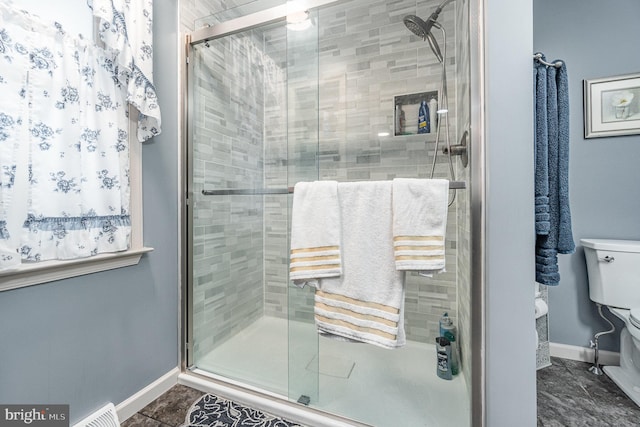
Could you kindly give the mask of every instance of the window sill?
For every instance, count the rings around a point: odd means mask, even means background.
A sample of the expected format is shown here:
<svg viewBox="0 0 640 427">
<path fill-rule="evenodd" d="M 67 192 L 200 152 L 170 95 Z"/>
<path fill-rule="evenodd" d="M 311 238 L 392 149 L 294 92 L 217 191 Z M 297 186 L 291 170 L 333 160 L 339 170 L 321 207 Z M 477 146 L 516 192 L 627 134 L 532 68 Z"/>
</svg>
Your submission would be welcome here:
<svg viewBox="0 0 640 427">
<path fill-rule="evenodd" d="M 50 282 L 63 279 L 99 272 L 138 264 L 143 254 L 152 251 L 153 248 L 144 247 L 137 249 L 131 249 L 127 251 L 97 255 L 92 257 L 64 261 L 56 260 L 30 264 L 23 264 L 19 268 L 0 272 L 0 292 L 13 289 Z"/>
</svg>

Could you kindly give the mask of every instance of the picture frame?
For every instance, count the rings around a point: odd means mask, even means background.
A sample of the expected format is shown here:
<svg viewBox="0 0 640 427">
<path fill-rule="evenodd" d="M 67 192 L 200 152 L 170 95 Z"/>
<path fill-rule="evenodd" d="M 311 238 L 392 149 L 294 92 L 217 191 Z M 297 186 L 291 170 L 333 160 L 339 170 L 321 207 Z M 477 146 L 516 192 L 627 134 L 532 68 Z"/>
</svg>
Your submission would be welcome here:
<svg viewBox="0 0 640 427">
<path fill-rule="evenodd" d="M 640 73 L 603 78 L 584 80 L 584 138 L 593 138 L 640 134 Z"/>
</svg>

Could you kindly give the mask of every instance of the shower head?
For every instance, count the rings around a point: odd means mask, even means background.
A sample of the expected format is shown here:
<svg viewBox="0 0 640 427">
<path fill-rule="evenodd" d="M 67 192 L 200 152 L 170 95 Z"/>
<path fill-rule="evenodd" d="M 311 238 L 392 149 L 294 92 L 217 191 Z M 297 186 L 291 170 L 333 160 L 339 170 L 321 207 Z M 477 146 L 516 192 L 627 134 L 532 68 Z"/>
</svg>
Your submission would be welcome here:
<svg viewBox="0 0 640 427">
<path fill-rule="evenodd" d="M 426 21 L 423 20 L 415 15 L 407 15 L 403 20 L 408 29 L 416 35 L 427 41 L 439 62 L 443 63 L 443 56 L 436 40 L 431 31 L 433 27 L 444 31 L 442 26 L 437 21 L 438 18 L 443 9 L 446 5 L 455 0 L 444 0 L 429 17 Z"/>
<path fill-rule="evenodd" d="M 419 17 L 415 15 L 409 15 L 405 16 L 403 20 L 405 25 L 411 32 L 420 37 L 426 40 L 427 35 L 429 32 L 431 26 L 427 26 L 427 23 Z"/>
<path fill-rule="evenodd" d="M 437 9 L 429 18 L 426 22 L 416 15 L 411 15 L 405 16 L 403 20 L 405 25 L 411 32 L 427 41 L 439 62 L 443 62 L 441 51 L 437 42 L 431 31 L 433 27 L 440 29 L 442 29 L 442 27 L 436 20 L 441 9 Z"/>
</svg>

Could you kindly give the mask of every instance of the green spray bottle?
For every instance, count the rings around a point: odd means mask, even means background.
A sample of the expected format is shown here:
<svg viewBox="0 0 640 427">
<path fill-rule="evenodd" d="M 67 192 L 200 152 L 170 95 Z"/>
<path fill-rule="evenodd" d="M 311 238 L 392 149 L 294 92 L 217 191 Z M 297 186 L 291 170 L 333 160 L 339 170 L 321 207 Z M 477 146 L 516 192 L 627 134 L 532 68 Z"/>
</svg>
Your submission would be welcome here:
<svg viewBox="0 0 640 427">
<path fill-rule="evenodd" d="M 439 332 L 441 337 L 445 337 L 450 343 L 451 347 L 451 357 L 450 362 L 452 375 L 457 375 L 459 372 L 459 358 L 457 338 L 457 330 L 447 312 L 445 312 L 440 319 L 439 326 Z"/>
</svg>

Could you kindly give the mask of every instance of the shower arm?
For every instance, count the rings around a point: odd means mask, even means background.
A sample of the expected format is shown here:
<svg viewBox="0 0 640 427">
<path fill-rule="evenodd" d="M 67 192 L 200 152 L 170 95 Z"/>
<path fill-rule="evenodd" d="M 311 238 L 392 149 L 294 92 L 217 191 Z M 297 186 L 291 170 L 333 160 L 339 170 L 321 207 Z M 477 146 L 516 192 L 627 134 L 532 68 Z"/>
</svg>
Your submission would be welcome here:
<svg viewBox="0 0 640 427">
<path fill-rule="evenodd" d="M 431 15 L 428 19 L 428 21 L 433 21 L 431 22 L 435 23 L 439 15 L 442 11 L 445 6 L 446 6 L 454 0 L 446 0 L 441 3 Z"/>
<path fill-rule="evenodd" d="M 453 1 L 455 0 L 445 0 L 438 6 L 437 11 L 441 11 L 444 7 Z"/>
</svg>

